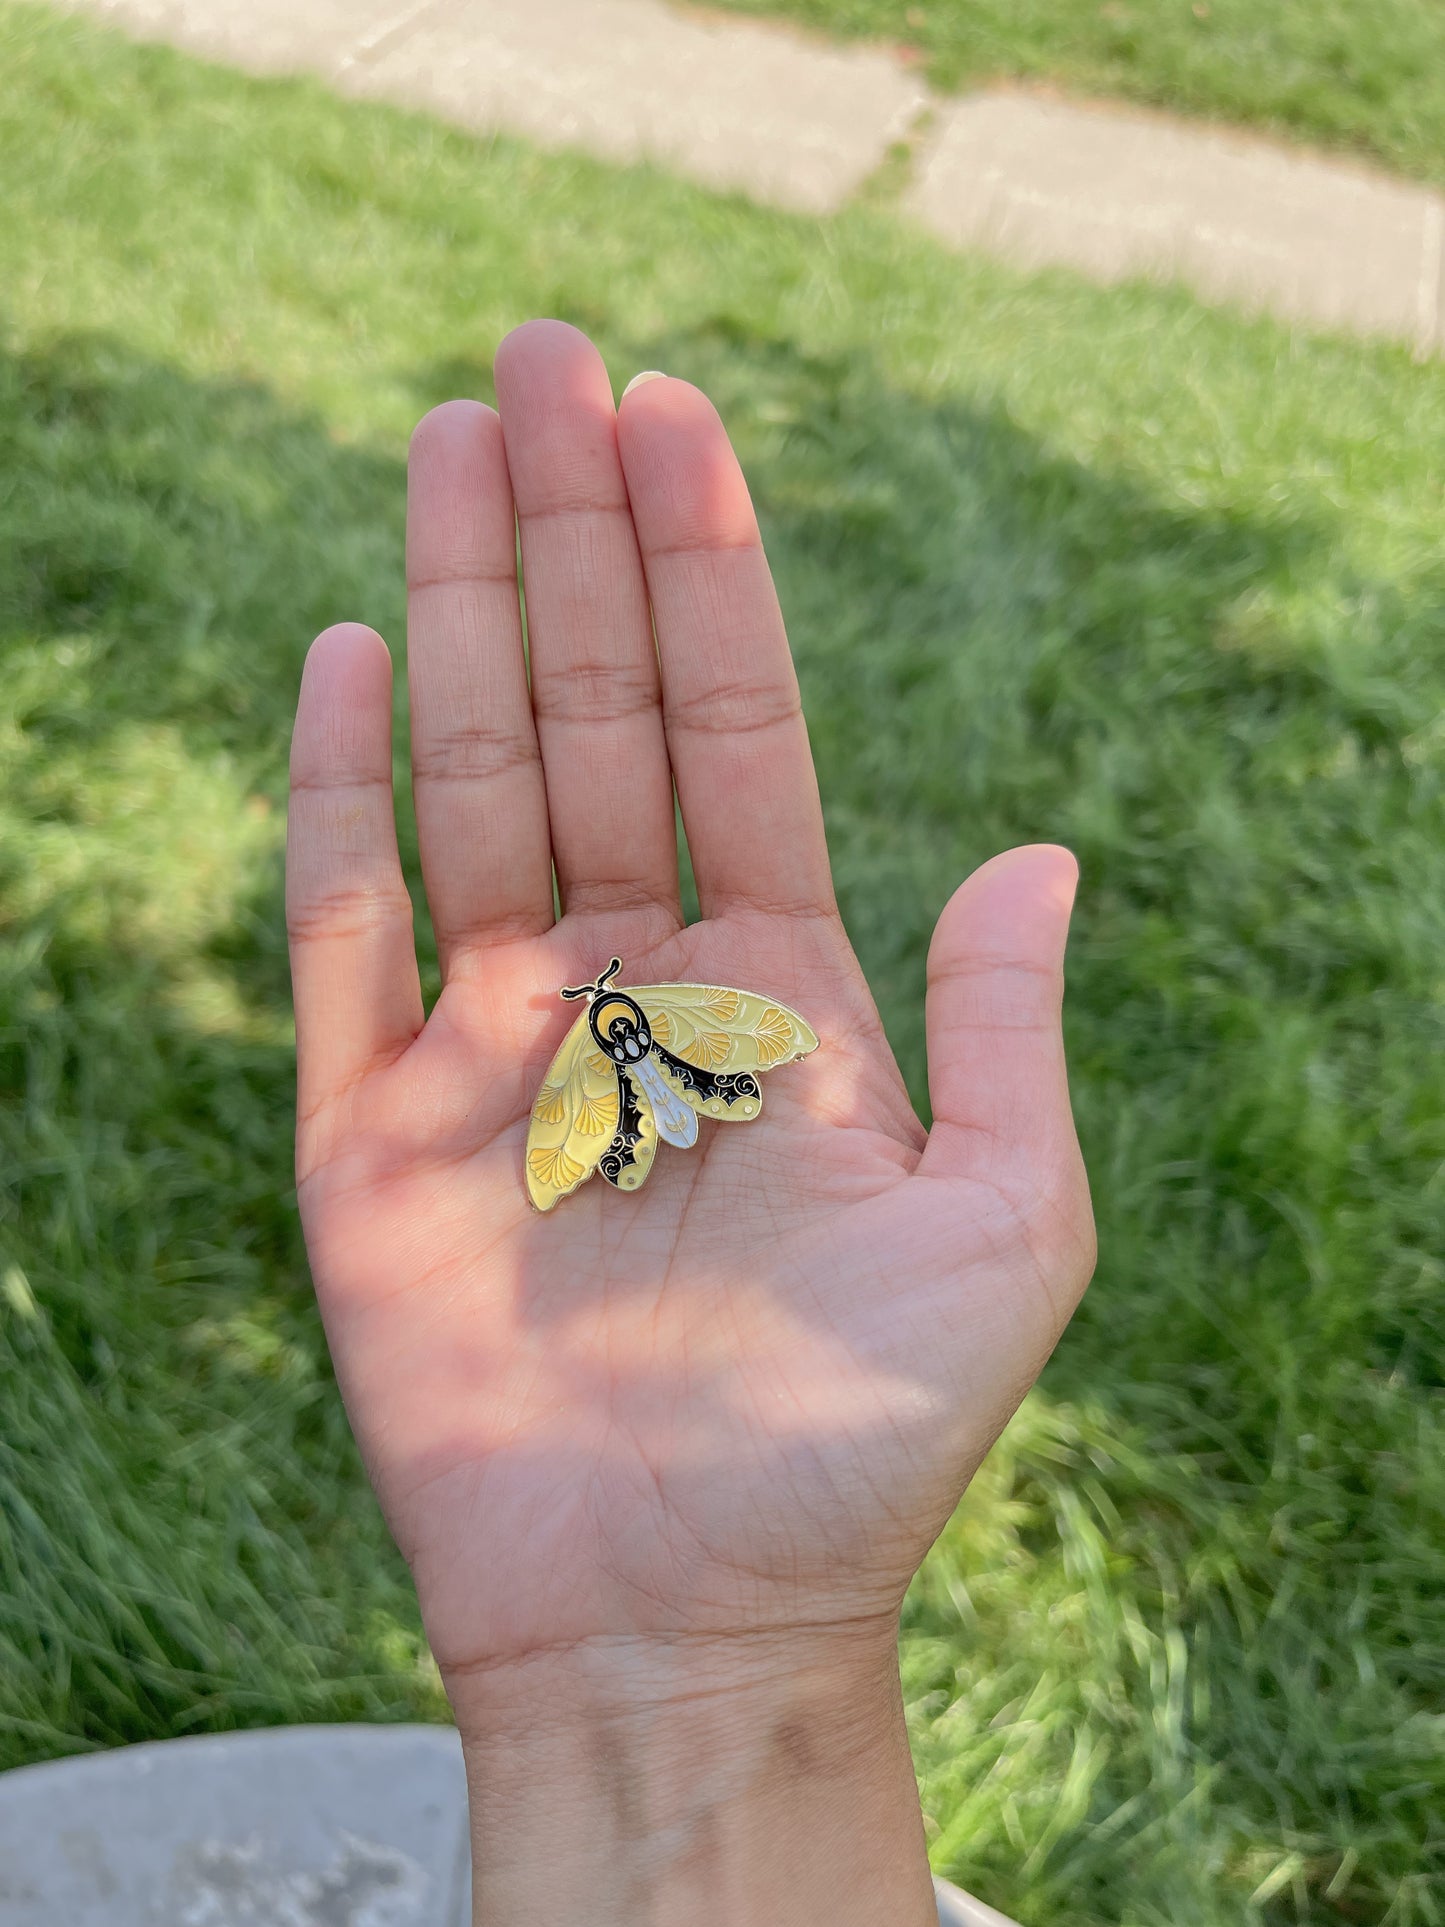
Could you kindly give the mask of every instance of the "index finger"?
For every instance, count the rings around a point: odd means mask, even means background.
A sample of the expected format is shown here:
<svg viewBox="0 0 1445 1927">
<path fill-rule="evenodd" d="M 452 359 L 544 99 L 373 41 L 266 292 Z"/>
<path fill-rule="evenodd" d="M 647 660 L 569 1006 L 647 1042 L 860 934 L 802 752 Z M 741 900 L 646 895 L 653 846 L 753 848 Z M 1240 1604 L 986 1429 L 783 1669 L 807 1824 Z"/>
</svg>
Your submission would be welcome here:
<svg viewBox="0 0 1445 1927">
<path fill-rule="evenodd" d="M 299 1163 L 304 1170 L 310 1160 L 309 1124 L 369 1071 L 398 1057 L 420 1032 L 423 1012 L 413 937 L 412 908 L 399 861 L 393 808 L 391 664 L 382 638 L 360 624 L 340 624 L 319 636 L 307 656 L 293 737 L 287 863 L 287 913 L 296 1013 L 298 1052 Z"/>
<path fill-rule="evenodd" d="M 747 486 L 721 421 L 707 397 L 684 381 L 655 377 L 625 395 L 618 419 L 619 445 L 653 612 L 660 662 L 667 741 L 703 913 L 711 917 L 741 908 L 791 915 L 832 914 L 835 906 L 818 789 L 791 654 Z"/>
</svg>

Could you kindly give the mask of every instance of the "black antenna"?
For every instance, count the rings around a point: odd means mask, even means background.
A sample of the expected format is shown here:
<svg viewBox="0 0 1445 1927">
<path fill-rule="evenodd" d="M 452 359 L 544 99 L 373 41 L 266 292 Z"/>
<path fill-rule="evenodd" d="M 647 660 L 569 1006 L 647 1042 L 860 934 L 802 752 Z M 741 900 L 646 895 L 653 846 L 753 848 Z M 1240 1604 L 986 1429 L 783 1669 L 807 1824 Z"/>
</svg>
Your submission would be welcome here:
<svg viewBox="0 0 1445 1927">
<path fill-rule="evenodd" d="M 562 999 L 567 1000 L 589 999 L 603 991 L 622 967 L 622 958 L 613 957 L 605 971 L 599 975 L 595 982 L 576 987 L 563 987 L 559 993 Z"/>
</svg>

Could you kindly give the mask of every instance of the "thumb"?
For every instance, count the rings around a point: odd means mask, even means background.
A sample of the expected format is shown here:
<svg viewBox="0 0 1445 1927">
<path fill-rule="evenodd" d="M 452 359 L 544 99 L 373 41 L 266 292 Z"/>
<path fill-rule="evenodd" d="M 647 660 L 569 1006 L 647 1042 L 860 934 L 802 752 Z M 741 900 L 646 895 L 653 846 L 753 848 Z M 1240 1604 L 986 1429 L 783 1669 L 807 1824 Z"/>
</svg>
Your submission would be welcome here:
<svg viewBox="0 0 1445 1927">
<path fill-rule="evenodd" d="M 1019 1208 L 1040 1197 L 1077 1187 L 1087 1220 L 1087 1195 L 1070 1112 L 1061 1026 L 1064 951 L 1079 871 L 1071 853 L 1056 845 L 1019 847 L 994 858 L 968 877 L 945 906 L 929 948 L 926 1016 L 929 1084 L 934 1120 L 921 1168 L 931 1176 L 985 1176 Z"/>
</svg>

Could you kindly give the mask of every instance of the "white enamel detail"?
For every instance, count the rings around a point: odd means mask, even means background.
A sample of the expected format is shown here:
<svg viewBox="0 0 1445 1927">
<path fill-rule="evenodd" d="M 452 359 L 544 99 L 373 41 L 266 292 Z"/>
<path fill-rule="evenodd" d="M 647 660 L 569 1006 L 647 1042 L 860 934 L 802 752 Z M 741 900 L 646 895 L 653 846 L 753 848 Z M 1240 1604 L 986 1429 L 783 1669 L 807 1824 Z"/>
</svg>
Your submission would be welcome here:
<svg viewBox="0 0 1445 1927">
<path fill-rule="evenodd" d="M 628 1067 L 651 1102 L 660 1136 L 667 1142 L 680 1149 L 690 1148 L 697 1142 L 699 1126 L 696 1112 L 668 1086 L 661 1075 L 656 1062 L 650 1052 L 638 1062 Z"/>
</svg>

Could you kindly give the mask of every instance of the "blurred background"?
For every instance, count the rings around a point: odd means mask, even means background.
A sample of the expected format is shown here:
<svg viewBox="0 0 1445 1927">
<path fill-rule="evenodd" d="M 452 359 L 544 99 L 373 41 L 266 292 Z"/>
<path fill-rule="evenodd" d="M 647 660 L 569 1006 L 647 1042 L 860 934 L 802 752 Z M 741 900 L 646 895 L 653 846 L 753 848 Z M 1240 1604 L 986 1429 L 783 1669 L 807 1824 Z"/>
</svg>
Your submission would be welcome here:
<svg viewBox="0 0 1445 1927">
<path fill-rule="evenodd" d="M 376 15 L 295 6 L 307 45 L 277 44 L 275 1 L 56 9 L 0 2 L 0 1766 L 171 1735 L 292 1721 L 446 1718 L 407 1578 L 370 1498 L 330 1377 L 291 1197 L 292 1036 L 280 909 L 286 742 L 304 647 L 329 621 L 365 617 L 402 653 L 403 458 L 415 417 L 454 393 L 490 398 L 492 349 L 524 317 L 560 314 L 593 334 L 620 387 L 643 367 L 689 377 L 716 398 L 749 472 L 799 663 L 844 914 L 921 1107 L 923 958 L 934 916 L 968 867 L 1020 839 L 1066 840 L 1083 864 L 1066 1015 L 1077 1108 L 1100 1220 L 1101 1264 L 1087 1304 L 914 1585 L 903 1628 L 904 1679 L 934 1866 L 1030 1925 L 1445 1923 L 1445 1242 L 1445 370 L 1437 357 L 1445 142 L 1445 11 L 1433 0 L 784 0 L 695 17 L 625 0 L 629 87 L 672 34 L 708 34 L 715 71 L 764 35 L 819 83 L 777 84 L 777 162 L 741 123 L 639 146 L 625 87 L 482 62 L 470 114 L 460 55 L 429 66 L 407 23 L 492 46 L 508 5 Z M 1048 267 L 938 170 L 973 89 L 1026 80 L 987 99 L 1057 114 L 1081 93 L 1096 124 L 1167 141 L 1208 122 L 1243 130 L 1327 213 L 1299 232 L 1344 285 L 1385 287 L 1380 235 L 1409 230 L 1410 325 L 1310 307 L 1310 273 L 1269 266 L 1212 307 L 1147 259 Z M 827 138 L 829 76 L 858 91 L 834 154 Z M 609 26 L 608 0 L 577 0 L 579 38 Z M 1115 199 L 1158 185 L 1145 144 Z M 789 173 L 794 108 L 811 158 Z M 417 872 L 404 777 L 402 847 Z"/>
</svg>

